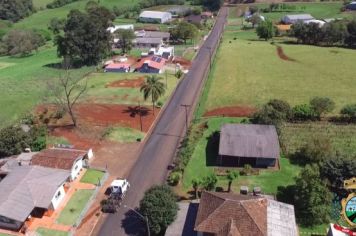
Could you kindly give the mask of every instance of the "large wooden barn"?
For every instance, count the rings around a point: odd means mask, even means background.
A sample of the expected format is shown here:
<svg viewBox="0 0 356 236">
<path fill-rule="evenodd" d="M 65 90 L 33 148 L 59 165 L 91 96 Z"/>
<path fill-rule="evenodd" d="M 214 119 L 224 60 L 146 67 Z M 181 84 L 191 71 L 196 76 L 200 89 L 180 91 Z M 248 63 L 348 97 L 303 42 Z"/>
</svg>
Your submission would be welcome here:
<svg viewBox="0 0 356 236">
<path fill-rule="evenodd" d="M 223 166 L 243 166 L 247 164 L 251 165 L 252 167 L 265 168 L 275 166 L 280 155 L 280 149 L 277 132 L 275 126 L 271 125 L 236 124 L 226 124 L 222 126 L 220 135 L 219 152 L 218 163 Z"/>
</svg>

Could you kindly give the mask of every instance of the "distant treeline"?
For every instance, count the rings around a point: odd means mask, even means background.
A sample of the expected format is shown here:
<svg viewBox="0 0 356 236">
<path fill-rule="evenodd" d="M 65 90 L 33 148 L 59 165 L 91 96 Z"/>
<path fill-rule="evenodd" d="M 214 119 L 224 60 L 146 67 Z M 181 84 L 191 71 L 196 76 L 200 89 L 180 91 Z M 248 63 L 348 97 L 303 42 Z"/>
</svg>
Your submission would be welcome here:
<svg viewBox="0 0 356 236">
<path fill-rule="evenodd" d="M 349 47 L 356 47 L 356 20 L 350 21 L 340 20 L 342 21 L 333 21 L 329 23 L 325 23 L 322 27 L 316 23 L 312 23 L 306 24 L 302 22 L 298 22 L 291 27 L 290 35 L 294 37 L 298 40 L 298 43 L 314 45 L 325 46 L 333 46 L 333 45 Z"/>
<path fill-rule="evenodd" d="M 58 8 L 70 3 L 78 1 L 79 0 L 55 0 L 52 2 L 47 4 L 46 7 L 49 9 Z"/>
</svg>

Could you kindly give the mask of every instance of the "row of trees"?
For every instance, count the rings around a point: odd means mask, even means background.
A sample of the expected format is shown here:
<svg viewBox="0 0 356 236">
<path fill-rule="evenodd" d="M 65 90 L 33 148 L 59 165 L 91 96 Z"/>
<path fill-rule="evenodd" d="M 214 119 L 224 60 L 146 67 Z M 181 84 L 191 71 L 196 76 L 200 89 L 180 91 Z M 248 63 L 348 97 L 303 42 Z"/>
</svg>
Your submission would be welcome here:
<svg viewBox="0 0 356 236">
<path fill-rule="evenodd" d="M 335 104 L 333 100 L 327 97 L 315 97 L 310 100 L 309 104 L 301 104 L 291 107 L 286 101 L 275 99 L 271 100 L 262 106 L 260 110 L 253 114 L 251 121 L 257 124 L 271 124 L 278 125 L 284 122 L 290 121 L 288 122 L 311 121 L 320 120 L 324 116 L 329 113 L 333 112 L 335 108 Z M 341 119 L 348 122 L 356 122 L 356 104 L 348 104 L 343 107 L 340 111 Z"/>
<path fill-rule="evenodd" d="M 47 34 L 48 32 L 43 31 L 25 30 L 15 29 L 17 30 L 12 30 L 3 36 L 0 42 L 0 55 L 23 56 L 30 55 L 33 51 L 37 51 L 39 47 L 44 45 L 46 41 L 50 40 L 51 36 Z"/>
<path fill-rule="evenodd" d="M 298 22 L 292 25 L 290 35 L 296 38 L 298 43 L 308 44 L 315 45 L 325 45 L 329 46 L 336 45 L 340 45 L 350 47 L 356 46 L 356 20 L 350 21 L 333 21 L 329 23 L 325 23 L 321 28 L 319 24 L 313 23 L 306 24 L 302 22 Z"/>
<path fill-rule="evenodd" d="M 14 22 L 16 22 L 28 16 L 32 13 L 33 13 L 34 9 L 32 0 L 0 0 L 0 19 L 4 20 L 8 20 Z"/>
<path fill-rule="evenodd" d="M 211 11 L 218 11 L 222 6 L 224 2 L 223 0 L 192 0 L 192 5 L 201 5 L 206 9 L 210 10 Z"/>
<path fill-rule="evenodd" d="M 70 3 L 78 1 L 79 0 L 55 0 L 51 2 L 46 5 L 47 8 L 49 9 L 58 8 Z"/>
</svg>

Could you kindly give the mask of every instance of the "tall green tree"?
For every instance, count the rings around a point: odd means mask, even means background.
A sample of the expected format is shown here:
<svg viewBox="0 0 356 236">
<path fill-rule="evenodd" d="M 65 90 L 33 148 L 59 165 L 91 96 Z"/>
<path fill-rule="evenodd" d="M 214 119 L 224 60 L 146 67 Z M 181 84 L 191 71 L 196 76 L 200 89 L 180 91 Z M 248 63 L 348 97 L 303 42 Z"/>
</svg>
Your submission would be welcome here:
<svg viewBox="0 0 356 236">
<path fill-rule="evenodd" d="M 154 186 L 145 192 L 143 199 L 140 201 L 139 210 L 142 215 L 147 217 L 148 219 L 150 231 L 154 234 L 157 235 L 164 233 L 166 229 L 175 219 L 177 215 L 178 207 L 176 201 L 177 199 L 171 188 L 165 185 L 160 186 Z"/>
<path fill-rule="evenodd" d="M 316 114 L 319 118 L 323 115 L 325 114 L 333 111 L 335 107 L 335 102 L 331 99 L 327 97 L 315 97 L 310 100 L 310 104 L 311 106 L 314 110 Z"/>
<path fill-rule="evenodd" d="M 129 29 L 120 29 L 114 33 L 117 35 L 119 40 L 118 44 L 121 49 L 123 54 L 130 52 L 133 46 L 133 42 L 131 42 L 135 39 L 135 35 L 133 30 Z"/>
<path fill-rule="evenodd" d="M 194 190 L 195 194 L 195 198 L 197 199 L 199 198 L 198 194 L 199 188 L 200 188 L 202 184 L 202 180 L 198 178 L 194 178 L 192 181 L 192 186 Z"/>
<path fill-rule="evenodd" d="M 152 103 L 153 113 L 154 115 L 155 108 L 155 104 L 159 98 L 163 95 L 164 95 L 166 89 L 164 83 L 161 82 L 162 78 L 161 78 L 154 75 L 147 77 L 145 83 L 141 86 L 140 91 L 144 93 L 143 94 L 144 100 L 148 100 L 146 99 L 151 98 Z"/>
<path fill-rule="evenodd" d="M 0 0 L 0 19 L 7 20 L 14 22 L 16 22 L 28 16 L 32 13 L 34 9 L 32 0 Z"/>
<path fill-rule="evenodd" d="M 174 40 L 179 40 L 179 39 L 183 40 L 185 44 L 188 39 L 193 39 L 197 36 L 198 32 L 198 28 L 193 24 L 183 21 L 171 30 L 171 36 L 173 39 Z"/>
<path fill-rule="evenodd" d="M 321 178 L 318 165 L 308 165 L 301 171 L 300 175 L 296 178 L 295 201 L 295 205 L 297 217 L 299 219 L 300 223 L 307 226 L 311 226 L 329 222 L 330 218 L 331 210 L 332 194 L 328 189 L 325 182 L 322 181 Z"/>
<path fill-rule="evenodd" d="M 86 13 L 84 13 L 78 10 L 73 10 L 69 13 L 64 29 L 64 36 L 58 34 L 56 38 L 57 50 L 58 56 L 71 59 L 72 62 L 78 59 L 85 65 L 92 65 L 96 64 L 110 52 L 111 48 L 111 36 L 107 29 L 111 24 L 111 23 L 114 18 L 113 14 L 106 8 L 101 6 L 94 8 L 89 8 Z"/>
<path fill-rule="evenodd" d="M 356 20 L 352 20 L 354 21 L 349 22 L 346 27 L 347 27 L 347 35 L 345 39 L 346 44 L 350 47 L 356 46 Z"/>
<path fill-rule="evenodd" d="M 272 38 L 273 38 L 275 30 L 274 26 L 272 22 L 268 20 L 264 21 L 263 20 L 260 24 L 259 22 L 257 29 L 256 27 L 256 32 L 259 37 L 265 39 L 266 41 Z"/>
<path fill-rule="evenodd" d="M 227 177 L 228 183 L 228 192 L 231 192 L 231 186 L 233 182 L 233 181 L 237 179 L 239 174 L 238 173 L 238 172 L 233 170 L 229 170 L 226 177 Z"/>
</svg>

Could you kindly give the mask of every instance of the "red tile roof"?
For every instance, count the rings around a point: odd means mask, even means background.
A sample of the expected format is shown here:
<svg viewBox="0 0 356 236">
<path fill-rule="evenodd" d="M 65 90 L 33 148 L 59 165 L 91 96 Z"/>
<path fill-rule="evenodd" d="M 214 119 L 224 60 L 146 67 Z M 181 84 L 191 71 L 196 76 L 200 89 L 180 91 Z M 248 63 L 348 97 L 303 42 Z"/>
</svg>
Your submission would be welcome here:
<svg viewBox="0 0 356 236">
<path fill-rule="evenodd" d="M 136 69 L 140 68 L 144 65 L 143 64 L 147 63 L 149 67 L 150 67 L 158 69 L 162 69 L 164 65 L 165 65 L 166 59 L 161 57 L 155 56 L 150 56 L 142 58 L 141 59 L 136 65 Z"/>
<path fill-rule="evenodd" d="M 199 208 L 195 224 L 195 230 L 201 232 L 210 233 L 221 236 L 235 235 L 252 236 L 263 236 L 267 235 L 267 199 L 249 196 L 239 195 L 227 193 L 203 192 L 200 202 Z"/>
<path fill-rule="evenodd" d="M 104 68 L 109 69 L 118 69 L 123 68 L 127 69 L 131 66 L 130 65 L 129 63 L 112 63 L 108 65 Z"/>
<path fill-rule="evenodd" d="M 30 164 L 32 165 L 36 165 L 46 167 L 54 168 L 58 169 L 71 170 L 75 162 L 79 159 L 84 157 L 87 153 L 86 151 L 73 149 L 66 149 L 55 148 L 51 149 L 45 149 L 38 153 L 33 156 Z"/>
</svg>

